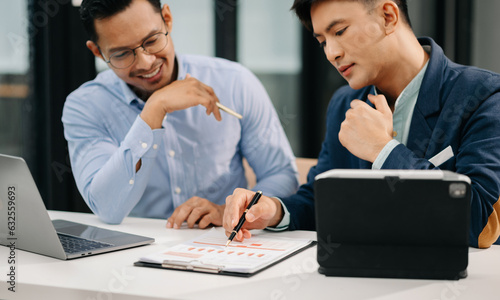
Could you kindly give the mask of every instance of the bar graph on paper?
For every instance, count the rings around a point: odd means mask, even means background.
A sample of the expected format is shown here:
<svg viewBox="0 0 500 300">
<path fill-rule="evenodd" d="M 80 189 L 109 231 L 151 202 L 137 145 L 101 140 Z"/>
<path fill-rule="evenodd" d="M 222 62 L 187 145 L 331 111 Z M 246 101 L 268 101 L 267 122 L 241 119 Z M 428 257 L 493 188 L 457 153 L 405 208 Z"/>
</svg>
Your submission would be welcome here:
<svg viewBox="0 0 500 300">
<path fill-rule="evenodd" d="M 290 239 L 268 236 L 255 236 L 242 242 L 233 241 L 226 249 L 225 245 L 228 238 L 220 231 L 212 229 L 209 232 L 187 242 L 171 247 L 160 252 L 143 257 L 139 260 L 146 262 L 157 263 L 161 263 L 165 261 L 179 261 L 188 263 L 193 262 L 211 265 L 221 266 L 224 270 L 238 272 L 251 272 L 270 264 L 306 245 L 311 241 L 303 239 Z"/>
</svg>

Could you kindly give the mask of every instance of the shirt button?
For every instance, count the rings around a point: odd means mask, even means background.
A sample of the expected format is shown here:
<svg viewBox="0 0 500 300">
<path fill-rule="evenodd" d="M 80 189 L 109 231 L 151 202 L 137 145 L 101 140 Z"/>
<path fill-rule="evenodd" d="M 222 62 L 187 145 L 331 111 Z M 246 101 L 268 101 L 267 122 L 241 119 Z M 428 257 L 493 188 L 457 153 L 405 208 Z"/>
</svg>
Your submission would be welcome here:
<svg viewBox="0 0 500 300">
<path fill-rule="evenodd" d="M 156 149 L 154 150 L 158 149 L 158 145 L 156 144 L 154 144 L 153 147 L 153 149 Z"/>
<path fill-rule="evenodd" d="M 134 180 L 132 178 L 129 182 L 130 185 L 133 185 L 134 184 Z"/>
<path fill-rule="evenodd" d="M 181 192 L 181 188 L 180 187 L 176 187 L 175 189 L 175 193 L 178 194 L 182 193 Z"/>
<path fill-rule="evenodd" d="M 170 150 L 169 152 L 169 156 L 172 157 L 176 156 L 175 155 L 175 151 L 174 150 Z"/>
<path fill-rule="evenodd" d="M 142 143 L 141 145 L 143 149 L 147 148 L 147 143 Z"/>
</svg>

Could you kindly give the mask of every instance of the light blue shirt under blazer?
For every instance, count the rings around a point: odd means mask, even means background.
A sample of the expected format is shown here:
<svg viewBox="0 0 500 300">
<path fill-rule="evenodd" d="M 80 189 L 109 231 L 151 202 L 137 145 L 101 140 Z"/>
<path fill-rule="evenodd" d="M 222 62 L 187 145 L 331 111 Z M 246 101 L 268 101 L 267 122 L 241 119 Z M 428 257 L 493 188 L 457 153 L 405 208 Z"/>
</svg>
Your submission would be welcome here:
<svg viewBox="0 0 500 300">
<path fill-rule="evenodd" d="M 395 108 L 393 114 L 393 129 L 397 135 L 388 143 L 384 147 L 372 165 L 372 169 L 381 169 L 385 161 L 395 147 L 396 147 L 400 144 L 406 145 L 407 144 L 413 113 L 418 97 L 420 90 L 420 88 L 428 65 L 428 61 L 417 75 L 405 88 L 401 94 L 400 94 L 395 103 Z M 430 54 L 431 49 L 427 46 L 423 48 Z M 378 94 L 376 89 L 374 86 L 374 95 Z"/>
<path fill-rule="evenodd" d="M 283 197 L 294 193 L 298 187 L 297 172 L 293 153 L 268 95 L 259 80 L 247 69 L 236 63 L 221 59 L 190 55 L 177 55 L 178 69 L 178 80 L 184 79 L 187 73 L 213 88 L 221 103 L 243 115 L 242 121 L 221 111 L 223 120 L 219 123 L 212 115 L 206 116 L 206 107 L 198 106 L 168 114 L 161 129 L 152 130 L 139 116 L 145 104 L 129 87 L 110 70 L 102 72 L 94 80 L 84 84 L 68 96 L 63 112 L 64 133 L 68 143 L 72 169 L 79 191 L 92 211 L 104 221 L 110 223 L 119 223 L 128 215 L 141 217 L 166 218 L 172 214 L 175 208 L 194 196 L 205 198 L 218 204 L 225 204 L 225 199 L 235 188 L 248 186 L 241 160 L 244 156 L 256 173 L 257 183 L 253 190 L 262 190 L 264 194 Z M 143 162 L 140 169 L 136 174 L 135 167 L 140 158 Z"/>
</svg>

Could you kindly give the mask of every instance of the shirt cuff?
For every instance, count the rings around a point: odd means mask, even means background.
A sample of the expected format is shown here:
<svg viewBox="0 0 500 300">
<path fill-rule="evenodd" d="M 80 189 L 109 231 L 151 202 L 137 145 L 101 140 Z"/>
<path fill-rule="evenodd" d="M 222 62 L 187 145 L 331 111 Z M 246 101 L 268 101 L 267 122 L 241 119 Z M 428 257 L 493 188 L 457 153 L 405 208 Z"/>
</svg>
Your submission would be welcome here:
<svg viewBox="0 0 500 300">
<path fill-rule="evenodd" d="M 150 126 L 138 115 L 132 126 L 126 136 L 123 142 L 124 145 L 131 150 L 134 156 L 134 161 L 139 159 L 143 157 L 156 157 L 158 148 L 161 143 L 164 132 L 164 129 L 159 129 L 151 130 Z"/>
<path fill-rule="evenodd" d="M 385 162 L 385 161 L 392 151 L 395 148 L 401 143 L 394 139 L 393 139 L 385 145 L 381 152 L 379 154 L 376 159 L 372 165 L 372 169 L 376 170 L 380 170 Z"/>
<path fill-rule="evenodd" d="M 273 198 L 278 199 L 281 204 L 282 208 L 284 212 L 284 215 L 280 223 L 275 227 L 266 227 L 266 230 L 275 231 L 275 232 L 287 230 L 289 226 L 290 222 L 290 214 L 286 207 L 280 199 L 276 197 Z"/>
</svg>

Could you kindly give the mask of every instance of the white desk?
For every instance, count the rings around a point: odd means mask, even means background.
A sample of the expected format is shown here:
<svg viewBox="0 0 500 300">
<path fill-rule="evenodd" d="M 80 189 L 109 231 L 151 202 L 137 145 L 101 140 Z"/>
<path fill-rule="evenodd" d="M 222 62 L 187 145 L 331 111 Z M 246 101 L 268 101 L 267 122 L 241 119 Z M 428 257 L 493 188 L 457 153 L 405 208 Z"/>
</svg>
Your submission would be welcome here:
<svg viewBox="0 0 500 300">
<path fill-rule="evenodd" d="M 469 276 L 464 280 L 454 281 L 325 277 L 317 272 L 316 248 L 310 248 L 250 278 L 244 278 L 139 267 L 134 267 L 133 262 L 143 255 L 157 251 L 199 235 L 203 232 L 198 229 L 166 229 L 164 220 L 128 218 L 120 225 L 107 225 L 99 221 L 94 215 L 86 214 L 50 211 L 51 219 L 64 219 L 137 234 L 147 235 L 155 238 L 156 242 L 151 245 L 68 261 L 63 261 L 23 251 L 17 250 L 17 263 L 16 294 L 7 290 L 7 267 L 8 248 L 0 245 L 0 299 L 62 299 L 66 300 L 165 299 L 342 299 L 425 299 L 431 300 L 466 299 L 500 299 L 500 246 L 495 246 L 486 250 L 470 249 L 468 272 Z M 284 236 L 315 238 L 315 232 L 298 231 L 277 233 Z"/>
</svg>

